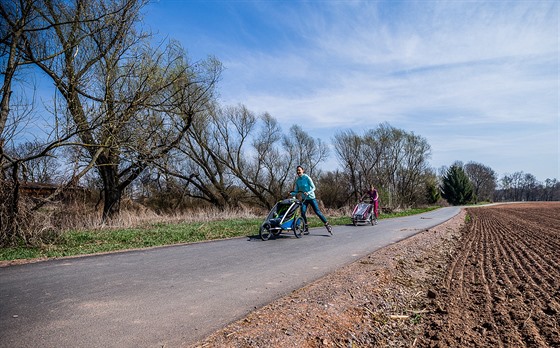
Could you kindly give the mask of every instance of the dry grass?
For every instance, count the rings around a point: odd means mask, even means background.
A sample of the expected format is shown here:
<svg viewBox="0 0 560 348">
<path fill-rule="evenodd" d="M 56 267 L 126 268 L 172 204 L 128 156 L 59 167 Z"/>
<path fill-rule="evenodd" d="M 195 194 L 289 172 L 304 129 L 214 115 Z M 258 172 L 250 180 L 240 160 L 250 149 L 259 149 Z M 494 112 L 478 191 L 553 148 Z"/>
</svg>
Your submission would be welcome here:
<svg viewBox="0 0 560 348">
<path fill-rule="evenodd" d="M 262 209 L 242 207 L 236 209 L 230 208 L 222 210 L 214 207 L 198 208 L 180 212 L 170 213 L 158 213 L 142 205 L 125 200 L 122 205 L 120 213 L 107 222 L 102 220 L 102 210 L 80 204 L 67 205 L 62 206 L 52 205 L 42 213 L 37 215 L 42 215 L 38 220 L 43 222 L 43 229 L 55 230 L 60 232 L 67 231 L 110 229 L 118 228 L 122 229 L 157 224 L 168 224 L 215 221 L 232 219 L 259 218 L 263 217 L 266 212 Z"/>
<path fill-rule="evenodd" d="M 265 217 L 269 210 L 262 208 L 241 206 L 237 208 L 233 208 L 219 209 L 215 207 L 194 208 L 188 211 L 184 211 L 172 213 L 158 213 L 142 205 L 129 201 L 122 203 L 122 208 L 120 213 L 109 221 L 102 222 L 102 212 L 91 209 L 87 210 L 83 206 L 67 207 L 64 210 L 65 212 L 56 225 L 61 230 L 94 230 L 108 228 L 130 228 L 155 224 L 168 224 L 202 222 L 216 221 L 238 219 L 260 219 Z M 328 217 L 337 217 L 350 216 L 352 211 L 353 207 L 347 207 L 339 209 L 322 209 L 323 213 Z M 311 211 L 308 216 L 316 216 Z"/>
</svg>

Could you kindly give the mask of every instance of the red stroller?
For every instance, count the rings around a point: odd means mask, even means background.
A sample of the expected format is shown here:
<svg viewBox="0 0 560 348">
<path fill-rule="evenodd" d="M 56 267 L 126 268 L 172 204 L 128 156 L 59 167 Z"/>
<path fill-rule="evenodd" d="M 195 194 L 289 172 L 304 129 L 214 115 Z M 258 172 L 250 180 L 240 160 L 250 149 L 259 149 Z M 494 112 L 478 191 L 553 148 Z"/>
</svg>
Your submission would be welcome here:
<svg viewBox="0 0 560 348">
<path fill-rule="evenodd" d="M 372 225 L 377 224 L 377 219 L 374 214 L 373 209 L 374 208 L 372 204 L 364 202 L 359 202 L 355 207 L 352 213 L 352 221 L 355 227 L 356 226 L 361 223 L 368 223 Z"/>
</svg>

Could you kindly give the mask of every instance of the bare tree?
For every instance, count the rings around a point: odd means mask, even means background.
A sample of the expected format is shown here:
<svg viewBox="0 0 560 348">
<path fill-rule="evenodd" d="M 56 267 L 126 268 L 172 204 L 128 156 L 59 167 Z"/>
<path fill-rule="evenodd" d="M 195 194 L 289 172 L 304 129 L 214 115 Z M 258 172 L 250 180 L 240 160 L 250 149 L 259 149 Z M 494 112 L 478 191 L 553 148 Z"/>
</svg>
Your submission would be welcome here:
<svg viewBox="0 0 560 348">
<path fill-rule="evenodd" d="M 487 200 L 487 201 L 492 200 L 497 183 L 497 177 L 495 172 L 489 167 L 472 161 L 464 165 L 464 169 L 470 180 L 473 185 L 475 196 L 475 201 L 477 202 Z"/>
<path fill-rule="evenodd" d="M 217 114 L 214 135 L 219 144 L 217 155 L 239 183 L 243 187 L 250 193 L 251 199 L 268 208 L 288 189 L 289 168 L 294 164 L 297 154 L 293 148 L 287 150 L 280 147 L 280 140 L 287 144 L 287 138 L 281 136 L 281 130 L 276 120 L 266 113 L 258 117 L 244 106 L 222 108 Z"/>
<path fill-rule="evenodd" d="M 14 80 L 21 67 L 31 63 L 25 59 L 20 52 L 21 48 L 27 40 L 27 35 L 30 31 L 37 30 L 36 24 L 33 20 L 36 15 L 34 8 L 35 1 L 13 1 L 0 2 L 0 51 L 1 65 L 3 80 L 0 92 L 0 167 L 2 164 L 2 156 L 6 138 L 5 128 L 10 115 L 11 99 L 13 91 Z"/>
<path fill-rule="evenodd" d="M 351 190 L 346 193 L 348 199 L 351 195 L 354 196 L 354 200 L 357 200 L 363 187 L 362 174 L 360 171 L 360 163 L 363 162 L 362 153 L 362 141 L 361 137 L 351 130 L 337 132 L 334 137 L 334 144 L 335 152 L 344 172 L 348 178 Z"/>
<path fill-rule="evenodd" d="M 214 106 L 203 116 L 194 121 L 185 138 L 173 153 L 173 157 L 164 164 L 159 165 L 159 169 L 183 181 L 185 189 L 184 196 L 203 201 L 220 208 L 238 205 L 241 201 L 255 198 L 263 204 L 268 201 L 267 197 L 275 181 L 274 177 L 264 178 L 266 170 L 270 167 L 270 150 L 280 139 L 279 128 L 275 120 L 267 114 L 258 117 L 243 105 L 224 107 Z M 256 134 L 260 123 L 261 133 Z M 271 134 L 265 136 L 261 134 L 266 132 Z"/>
<path fill-rule="evenodd" d="M 208 110 L 204 117 L 199 117 L 194 120 L 185 137 L 178 145 L 178 147 L 167 156 L 157 161 L 159 170 L 181 180 L 184 188 L 182 195 L 195 199 L 205 201 L 214 206 L 223 208 L 233 203 L 232 193 L 236 184 L 235 177 L 224 163 L 219 155 L 220 137 L 216 138 L 215 123 L 225 121 L 216 116 L 213 108 Z"/>
<path fill-rule="evenodd" d="M 385 193 L 387 197 L 386 205 L 411 205 L 425 198 L 425 182 L 429 175 L 428 159 L 431 153 L 430 147 L 426 140 L 412 133 L 408 133 L 384 123 L 375 129 L 367 131 L 364 136 L 357 135 L 352 131 L 339 132 L 334 139 L 336 153 L 350 182 L 351 194 L 357 199 L 371 183 L 381 189 L 382 197 Z"/>
<path fill-rule="evenodd" d="M 542 186 L 542 196 L 541 200 L 546 201 L 560 201 L 560 182 L 555 178 L 553 179 L 547 178 Z"/>
<path fill-rule="evenodd" d="M 80 23 L 51 21 L 44 16 L 52 2 L 41 0 L 9 0 L 0 2 L 0 53 L 1 71 L 4 78 L 0 93 L 0 182 L 2 189 L 0 193 L 3 202 L 0 213 L 1 244 L 15 243 L 21 240 L 28 241 L 27 235 L 33 232 L 30 224 L 34 217 L 34 213 L 43 205 L 59 195 L 65 187 L 73 185 L 87 172 L 88 168 L 72 177 L 47 198 L 40 201 L 34 206 L 26 206 L 24 211 L 20 211 L 20 179 L 29 174 L 28 169 L 35 164 L 48 162 L 47 158 L 53 154 L 60 147 L 70 145 L 69 140 L 76 136 L 78 130 L 74 127 L 56 128 L 57 119 L 53 119 L 52 125 L 44 128 L 44 137 L 35 137 L 33 148 L 29 147 L 24 152 L 15 150 L 19 145 L 18 135 L 22 134 L 35 116 L 35 98 L 26 99 L 26 81 L 33 81 L 36 71 L 34 66 L 48 63 L 64 52 L 51 44 L 53 32 L 68 27 L 76 27 Z M 72 20 L 94 21 L 99 19 L 93 13 L 79 19 L 75 18 Z M 60 1 L 61 8 L 65 6 L 67 2 Z M 45 180 L 45 176 L 36 179 Z"/>
<path fill-rule="evenodd" d="M 381 159 L 378 163 L 376 170 L 381 181 L 380 186 L 383 190 L 387 191 L 387 198 L 384 204 L 393 207 L 399 206 L 398 187 L 399 179 L 398 174 L 404 152 L 404 131 L 393 127 L 385 122 L 375 129 L 375 135 L 382 147 Z"/>
<path fill-rule="evenodd" d="M 495 200 L 504 201 L 556 201 L 560 200 L 560 183 L 555 179 L 546 179 L 543 183 L 538 181 L 534 175 L 520 171 L 510 174 L 506 174 L 502 176 L 499 181 L 499 187 L 495 192 L 494 196 Z"/>
<path fill-rule="evenodd" d="M 512 195 L 513 201 L 521 201 L 523 200 L 524 188 L 524 179 L 525 173 L 521 172 L 523 171 L 517 171 L 519 172 L 514 172 L 511 176 L 512 185 L 511 187 L 512 191 Z"/>
<path fill-rule="evenodd" d="M 28 160 L 23 161 L 20 175 L 18 179 L 26 182 L 47 183 L 52 184 L 56 183 L 61 176 L 60 169 L 62 164 L 58 161 L 56 152 L 60 148 L 56 148 L 49 152 L 47 152 L 45 156 L 36 157 L 35 155 L 42 152 L 41 148 L 45 145 L 37 140 L 32 142 L 25 142 L 20 144 L 14 149 L 14 153 L 10 154 L 11 158 L 23 158 Z"/>
<path fill-rule="evenodd" d="M 327 158 L 329 154 L 329 150 L 327 145 L 323 143 L 321 139 L 312 137 L 298 125 L 293 125 L 283 139 L 284 149 L 288 151 L 297 164 L 303 166 L 307 172 L 311 175 L 317 174 L 319 164 Z"/>
<path fill-rule="evenodd" d="M 408 133 L 404 135 L 404 150 L 401 154 L 401 160 L 397 174 L 398 180 L 398 194 L 400 203 L 410 206 L 415 205 L 423 199 L 425 191 L 425 185 L 430 172 L 428 161 L 431 154 L 431 150 L 430 146 L 424 138 L 413 133 Z"/>
<path fill-rule="evenodd" d="M 149 43 L 150 35 L 137 30 L 140 19 L 140 10 L 146 1 L 131 0 L 123 1 L 102 0 L 94 1 L 45 1 L 39 12 L 45 22 L 57 24 L 43 36 L 38 46 L 25 46 L 25 55 L 35 62 L 54 83 L 62 101 L 57 117 L 63 120 L 60 125 L 64 127 L 76 127 L 79 133 L 80 146 L 84 147 L 103 183 L 103 218 L 109 218 L 119 211 L 119 204 L 123 191 L 152 163 L 172 150 L 184 136 L 194 117 L 203 112 L 207 104 L 213 97 L 213 90 L 221 72 L 221 64 L 213 58 L 193 64 L 187 60 L 185 51 L 177 43 L 171 42 L 161 48 L 152 48 Z M 35 58 L 47 56 L 49 52 L 63 52 L 46 61 Z"/>
<path fill-rule="evenodd" d="M 293 187 L 293 170 L 298 163 L 308 164 L 313 168 L 326 157 L 326 146 L 318 139 L 311 138 L 307 133 L 297 126 L 291 128 L 289 134 L 284 134 L 276 119 L 266 112 L 258 116 L 243 105 L 221 107 L 214 105 L 203 118 L 195 120 L 186 137 L 174 154 L 178 157 L 159 168 L 181 179 L 185 184 L 184 196 L 202 200 L 220 208 L 237 205 L 242 202 L 258 205 L 269 208 Z"/>
<path fill-rule="evenodd" d="M 326 207 L 335 208 L 341 208 L 347 206 L 349 197 L 347 193 L 352 192 L 347 175 L 344 171 L 335 170 L 337 171 L 328 171 L 321 173 L 317 179 L 321 200 Z"/>
<path fill-rule="evenodd" d="M 361 155 L 362 159 L 360 163 L 362 175 L 359 188 L 361 193 L 372 185 L 378 186 L 383 182 L 380 176 L 380 164 L 383 157 L 384 146 L 383 139 L 378 137 L 375 130 L 368 130 L 363 137 L 363 144 L 361 148 Z"/>
<path fill-rule="evenodd" d="M 30 31 L 37 29 L 37 25 L 33 20 L 36 15 L 34 8 L 34 1 L 0 1 L 0 63 L 3 80 L 0 92 L 0 199 L 3 203 L 0 207 L 0 244 L 4 245 L 15 243 L 21 232 L 21 218 L 19 214 L 19 179 L 22 160 L 15 158 L 13 153 L 9 154 L 7 148 L 8 142 L 12 141 L 17 129 L 24 120 L 28 111 L 21 112 L 21 108 L 26 109 L 31 104 L 19 96 L 16 110 L 12 110 L 13 102 L 12 96 L 15 82 L 17 75 L 25 65 L 31 63 L 19 52 L 27 40 Z"/>
</svg>

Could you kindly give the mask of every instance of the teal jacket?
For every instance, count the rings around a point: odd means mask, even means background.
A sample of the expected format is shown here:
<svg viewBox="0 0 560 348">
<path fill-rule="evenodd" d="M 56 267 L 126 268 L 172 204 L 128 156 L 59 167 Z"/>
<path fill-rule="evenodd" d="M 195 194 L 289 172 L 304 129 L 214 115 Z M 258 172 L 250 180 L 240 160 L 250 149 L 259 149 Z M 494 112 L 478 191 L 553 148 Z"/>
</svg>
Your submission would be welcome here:
<svg viewBox="0 0 560 348">
<path fill-rule="evenodd" d="M 303 196 L 303 200 L 308 199 L 315 199 L 315 186 L 312 180 L 308 175 L 304 174 L 302 175 L 296 179 L 294 191 L 291 192 L 292 195 L 296 195 L 299 192 L 307 193 L 308 194 Z"/>
</svg>

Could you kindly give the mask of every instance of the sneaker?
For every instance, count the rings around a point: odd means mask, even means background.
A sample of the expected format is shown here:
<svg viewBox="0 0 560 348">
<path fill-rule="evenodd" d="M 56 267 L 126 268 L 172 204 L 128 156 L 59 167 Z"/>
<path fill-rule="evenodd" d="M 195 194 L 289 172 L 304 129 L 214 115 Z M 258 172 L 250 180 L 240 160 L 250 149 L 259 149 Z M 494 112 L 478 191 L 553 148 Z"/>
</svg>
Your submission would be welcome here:
<svg viewBox="0 0 560 348">
<path fill-rule="evenodd" d="M 325 226 L 327 230 L 330 234 L 331 235 L 333 235 L 332 231 L 332 227 L 328 222 L 324 224 L 326 225 Z"/>
<path fill-rule="evenodd" d="M 304 235 L 308 235 L 309 234 L 309 230 L 307 225 L 305 225 L 303 232 Z"/>
</svg>

